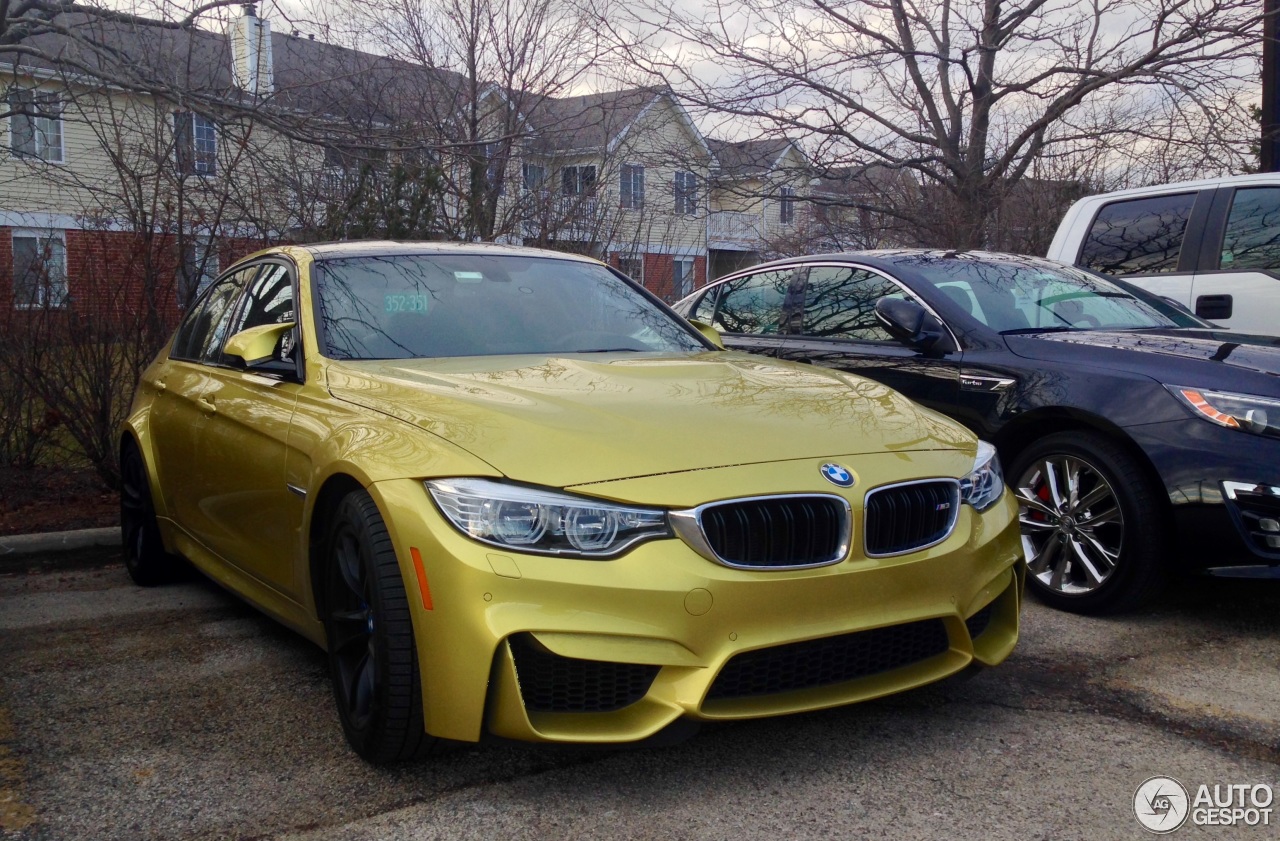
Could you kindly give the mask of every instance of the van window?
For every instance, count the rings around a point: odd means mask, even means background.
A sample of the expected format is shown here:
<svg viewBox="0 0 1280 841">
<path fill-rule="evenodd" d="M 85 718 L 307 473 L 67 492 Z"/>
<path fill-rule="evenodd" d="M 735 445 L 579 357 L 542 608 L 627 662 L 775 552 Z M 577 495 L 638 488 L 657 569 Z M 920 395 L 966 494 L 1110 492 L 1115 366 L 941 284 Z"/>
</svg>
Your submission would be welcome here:
<svg viewBox="0 0 1280 841">
<path fill-rule="evenodd" d="M 1280 269 L 1280 187 L 1241 188 L 1235 192 L 1225 231 L 1220 263 L 1221 269 Z"/>
<path fill-rule="evenodd" d="M 1095 219 L 1081 253 L 1079 264 L 1095 271 L 1116 275 L 1175 272 L 1177 268 L 1187 223 L 1196 197 L 1195 192 L 1115 202 L 1105 205 Z"/>
</svg>

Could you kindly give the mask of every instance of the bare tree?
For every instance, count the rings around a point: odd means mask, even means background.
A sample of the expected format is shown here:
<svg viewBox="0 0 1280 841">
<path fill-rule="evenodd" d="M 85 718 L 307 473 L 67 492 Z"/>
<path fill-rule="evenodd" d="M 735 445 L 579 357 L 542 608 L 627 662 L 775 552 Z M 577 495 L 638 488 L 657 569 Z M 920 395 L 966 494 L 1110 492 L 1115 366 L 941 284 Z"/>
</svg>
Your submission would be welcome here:
<svg viewBox="0 0 1280 841">
<path fill-rule="evenodd" d="M 807 137 L 812 159 L 827 170 L 879 164 L 911 173 L 920 184 L 922 202 L 906 208 L 868 196 L 863 209 L 902 218 L 940 246 L 975 247 L 985 244 L 991 217 L 1039 161 L 1055 160 L 1062 172 L 1075 155 L 1090 163 L 1103 148 L 1116 164 L 1189 158 L 1204 169 L 1232 168 L 1247 146 L 1245 100 L 1256 73 L 1262 6 L 1254 0 L 1105 0 L 1089 4 L 1031 0 L 946 0 L 926 4 L 903 0 L 723 0 L 701 13 L 667 0 L 642 0 L 600 16 L 620 56 L 676 87 L 693 107 L 748 125 L 758 133 Z"/>
</svg>

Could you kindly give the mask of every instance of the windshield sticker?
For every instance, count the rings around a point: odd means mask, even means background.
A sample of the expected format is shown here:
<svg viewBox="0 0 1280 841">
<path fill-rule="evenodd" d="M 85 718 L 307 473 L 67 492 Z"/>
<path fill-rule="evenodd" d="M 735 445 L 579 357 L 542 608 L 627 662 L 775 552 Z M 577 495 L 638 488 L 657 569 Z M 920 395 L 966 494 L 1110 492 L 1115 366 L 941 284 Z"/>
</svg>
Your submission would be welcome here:
<svg viewBox="0 0 1280 841">
<path fill-rule="evenodd" d="M 454 276 L 457 283 L 478 283 L 482 282 L 484 278 L 482 272 L 468 271 L 454 271 Z"/>
</svg>

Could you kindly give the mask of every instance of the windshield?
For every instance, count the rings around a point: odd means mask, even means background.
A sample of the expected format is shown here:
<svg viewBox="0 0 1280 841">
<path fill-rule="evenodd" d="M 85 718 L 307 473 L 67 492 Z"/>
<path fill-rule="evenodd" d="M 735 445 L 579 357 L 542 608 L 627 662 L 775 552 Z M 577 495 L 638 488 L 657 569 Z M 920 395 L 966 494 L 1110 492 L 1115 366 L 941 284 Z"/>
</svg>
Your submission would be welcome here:
<svg viewBox="0 0 1280 841">
<path fill-rule="evenodd" d="M 573 260 L 509 255 L 397 255 L 324 260 L 314 272 L 326 356 L 339 359 L 371 359 L 624 351 L 702 351 L 706 347 L 675 319 L 603 266 Z"/>
<path fill-rule="evenodd" d="M 1009 262 L 960 256 L 925 261 L 912 266 L 932 284 L 983 323 L 1001 333 L 1026 331 L 1157 328 L 1203 326 L 1199 320 L 1181 313 L 1171 305 L 1083 271 L 1047 263 Z"/>
</svg>

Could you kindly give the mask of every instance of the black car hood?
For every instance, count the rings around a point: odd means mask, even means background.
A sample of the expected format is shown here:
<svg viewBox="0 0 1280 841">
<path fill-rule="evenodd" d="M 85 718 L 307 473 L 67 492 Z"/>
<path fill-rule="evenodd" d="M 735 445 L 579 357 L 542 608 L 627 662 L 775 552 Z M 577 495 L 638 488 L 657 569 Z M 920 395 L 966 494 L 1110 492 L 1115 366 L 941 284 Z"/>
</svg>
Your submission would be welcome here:
<svg viewBox="0 0 1280 841">
<path fill-rule="evenodd" d="M 1022 357 L 1065 362 L 1076 361 L 1091 365 L 1139 370 L 1163 381 L 1169 381 L 1168 375 L 1184 368 L 1205 372 L 1204 365 L 1214 363 L 1254 374 L 1265 374 L 1280 378 L 1280 338 L 1242 334 L 1213 329 L 1181 328 L 1113 331 L 1098 330 L 1015 334 L 1004 337 L 1011 351 Z M 1081 353 L 1084 347 L 1092 348 L 1094 352 Z"/>
</svg>

